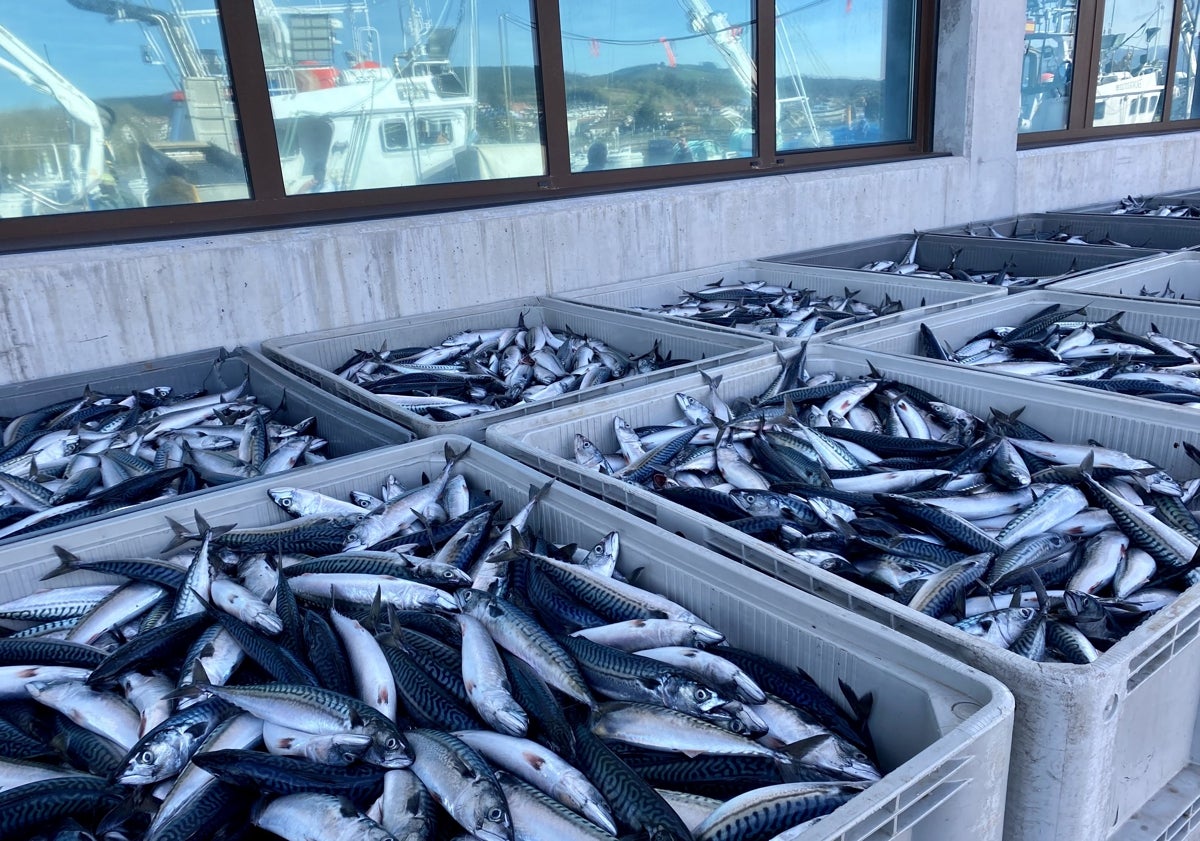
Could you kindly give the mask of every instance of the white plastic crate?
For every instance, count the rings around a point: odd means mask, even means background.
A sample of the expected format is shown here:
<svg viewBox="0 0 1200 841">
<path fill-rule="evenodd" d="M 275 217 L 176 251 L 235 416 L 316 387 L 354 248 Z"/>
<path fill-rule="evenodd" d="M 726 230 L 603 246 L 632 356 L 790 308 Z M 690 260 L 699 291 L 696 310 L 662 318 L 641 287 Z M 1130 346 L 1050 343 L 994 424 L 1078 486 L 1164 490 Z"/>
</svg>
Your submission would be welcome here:
<svg viewBox="0 0 1200 841">
<path fill-rule="evenodd" d="M 1141 334 L 1155 326 L 1166 336 L 1193 343 L 1200 343 L 1200 322 L 1192 308 L 1148 299 L 1122 300 L 1086 294 L 1055 291 L 1056 288 L 1031 291 L 1026 294 L 921 319 L 938 339 L 954 348 L 960 347 L 976 335 L 992 327 L 1018 324 L 1052 304 L 1059 304 L 1066 310 L 1085 306 L 1088 320 L 1101 321 L 1120 314 L 1120 325 L 1130 332 Z M 974 371 L 988 375 L 1038 382 L 1059 390 L 1068 390 L 1073 395 L 1095 395 L 1099 390 L 1047 377 L 1025 377 L 1017 374 L 992 372 L 958 363 L 930 359 L 922 354 L 920 337 L 916 323 L 862 332 L 836 344 L 874 354 L 883 354 L 923 359 L 939 367 Z M 1137 396 L 1113 394 L 1117 399 L 1144 407 L 1150 406 L 1173 410 L 1181 423 L 1194 424 L 1197 411 Z"/>
<path fill-rule="evenodd" d="M 866 273 L 852 270 L 783 265 L 764 261 L 742 261 L 695 270 L 608 285 L 554 296 L 561 299 L 623 312 L 633 312 L 718 331 L 761 336 L 781 347 L 796 347 L 808 342 L 818 344 L 879 326 L 913 321 L 928 313 L 940 312 L 1006 294 L 1006 289 L 970 284 L 953 284 L 938 280 Z M 696 291 L 715 283 L 730 286 L 760 281 L 801 290 L 810 289 L 820 296 L 844 294 L 845 290 L 857 291 L 856 300 L 880 307 L 886 297 L 903 305 L 903 312 L 824 330 L 807 340 L 771 336 L 744 329 L 726 327 L 688 318 L 641 312 L 637 307 L 652 308 L 675 302 L 684 291 Z"/>
<path fill-rule="evenodd" d="M 360 408 L 350 406 L 250 350 L 242 347 L 228 354 L 218 347 L 158 359 L 59 376 L 0 387 L 0 416 L 14 417 L 63 400 L 81 397 L 87 387 L 98 392 L 126 394 L 155 386 L 169 386 L 180 393 L 209 389 L 228 390 L 249 377 L 248 391 L 261 405 L 280 408 L 273 418 L 284 423 L 296 423 L 310 416 L 316 417 L 314 431 L 328 442 L 323 454 L 332 459 L 373 448 L 410 442 L 414 436 L 409 430 Z M 98 515 L 82 523 L 113 516 L 141 507 L 160 504 L 162 500 L 151 500 L 120 511 Z M 28 536 L 16 535 L 0 540 L 0 545 L 26 540 Z M 195 491 L 180 498 L 192 499 L 197 495 L 212 492 L 216 487 Z M 40 533 L 52 533 L 58 529 L 50 528 Z"/>
<path fill-rule="evenodd" d="M 614 528 L 621 534 L 620 569 L 629 574 L 640 568 L 638 584 L 678 601 L 726 633 L 731 643 L 807 671 L 827 693 L 840 698 L 838 679 L 875 698 L 869 726 L 886 773 L 883 779 L 794 839 L 798 841 L 939 841 L 958 837 L 989 841 L 1000 839 L 1013 713 L 1012 697 L 998 682 L 942 654 L 792 588 L 779 588 L 768 576 L 686 543 L 679 538 L 564 485 L 556 483 L 534 511 L 530 524 L 548 540 L 592 545 Z M 194 507 L 210 524 L 264 525 L 287 518 L 267 497 L 268 482 L 257 481 L 219 494 L 60 533 L 52 539 L 34 539 L 17 550 L 0 550 L 0 599 L 32 591 L 39 575 L 57 564 L 54 543 L 86 558 L 151 555 L 161 550 L 170 535 L 164 515 L 190 524 Z M 345 459 L 306 472 L 301 486 L 344 498 L 352 490 L 376 491 L 391 472 L 408 485 L 418 484 L 422 473 L 435 476 L 444 466 L 444 445 L 449 442 L 457 452 L 470 443 L 463 437 L 439 437 Z M 456 468 L 473 487 L 488 489 L 509 517 L 526 502 L 530 487 L 540 487 L 547 478 L 477 443 Z M 83 583 L 99 577 L 76 574 L 60 579 L 62 583 Z"/>
<path fill-rule="evenodd" d="M 1018 699 L 1004 836 L 1010 841 L 1172 839 L 1186 837 L 1177 828 L 1200 829 L 1200 740 L 1200 644 L 1200 588 L 1192 588 L 1088 666 L 1032 662 L 928 617 L 638 487 L 578 467 L 573 460 L 574 433 L 584 434 L 604 452 L 616 450 L 613 421 L 619 414 L 635 427 L 677 420 L 676 391 L 704 400 L 709 388 L 697 375 L 546 413 L 535 429 L 508 422 L 488 430 L 488 444 L 698 543 L 766 571 L 785 582 L 889 626 L 1000 679 Z M 899 357 L 872 357 L 830 344 L 809 350 L 807 370 L 857 376 L 869 374 L 869 361 L 890 376 L 940 395 L 945 401 L 986 417 L 992 407 L 1008 413 L 1024 406 L 1021 418 L 1062 442 L 1096 440 L 1156 461 L 1183 480 L 1200 472 L 1178 445 L 1181 439 L 1200 445 L 1200 429 L 1179 421 L 1178 413 L 1134 406 L 1106 395 L 1072 395 L 1065 401 L 1061 389 L 1006 377 L 959 371 Z M 727 400 L 759 394 L 779 372 L 779 364 L 742 364 L 708 372 L 722 375 L 721 396 Z M 1025 300 L 1026 296 L 1011 296 L 990 306 Z"/>
<path fill-rule="evenodd" d="M 710 365 L 766 355 L 772 346 L 764 337 L 741 333 L 717 333 L 695 325 L 666 323 L 654 318 L 606 311 L 548 298 L 528 298 L 281 338 L 265 341 L 261 349 L 272 360 L 331 393 L 413 430 L 420 437 L 455 433 L 482 441 L 484 428 L 493 423 L 537 413 L 554 406 L 567 405 L 601 394 L 671 378 Z M 632 376 L 552 399 L 519 405 L 454 421 L 440 422 L 398 407 L 333 373 L 359 349 L 377 349 L 386 341 L 389 348 L 436 345 L 457 331 L 515 326 L 523 313 L 527 327 L 542 323 L 554 330 L 570 330 L 602 341 L 629 355 L 647 353 L 657 341 L 660 354 L 693 361 L 647 374 Z"/>
<path fill-rule="evenodd" d="M 1191 306 L 1200 304 L 1200 252 L 1177 252 L 1054 283 L 1046 288 L 1053 291 L 1069 291 L 1122 299 L 1151 300 Z M 1176 297 L 1166 298 L 1159 296 L 1168 286 Z M 1197 233 L 1200 237 L 1200 225 L 1196 225 Z M 1150 294 L 1141 295 L 1143 288 Z"/>
</svg>

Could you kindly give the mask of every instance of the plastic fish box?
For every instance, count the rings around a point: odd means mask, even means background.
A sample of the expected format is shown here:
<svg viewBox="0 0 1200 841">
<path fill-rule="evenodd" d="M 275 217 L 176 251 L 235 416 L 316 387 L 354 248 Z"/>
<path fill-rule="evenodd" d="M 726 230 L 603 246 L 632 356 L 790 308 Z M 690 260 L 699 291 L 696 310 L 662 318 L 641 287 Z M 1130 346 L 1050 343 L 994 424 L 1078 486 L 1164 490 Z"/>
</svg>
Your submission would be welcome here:
<svg viewBox="0 0 1200 841">
<path fill-rule="evenodd" d="M 1174 839 L 1200 829 L 1200 709 L 1200 588 L 1194 587 L 1087 666 L 1033 662 L 917 612 L 638 487 L 578 467 L 573 460 L 573 437 L 581 432 L 605 452 L 617 450 L 612 420 L 621 415 L 633 426 L 667 423 L 679 418 L 676 391 L 704 400 L 709 387 L 696 375 L 546 413 L 535 429 L 508 422 L 488 429 L 488 444 L 699 544 L 771 573 L 782 581 L 886 625 L 908 637 L 930 645 L 996 677 L 1012 691 L 1017 701 L 1005 823 L 1007 841 Z M 1200 473 L 1178 445 L 1181 438 L 1200 445 L 1200 428 L 1177 420 L 1178 413 L 1158 412 L 1099 395 L 1063 397 L 1062 390 L 1012 378 L 949 370 L 916 360 L 870 356 L 830 344 L 808 349 L 809 373 L 828 371 L 851 377 L 869 374 L 871 362 L 887 375 L 940 395 L 946 401 L 986 417 L 992 407 L 1008 413 L 1025 406 L 1022 418 L 1058 440 L 1081 443 L 1093 439 L 1158 462 L 1182 481 Z M 721 395 L 725 400 L 758 395 L 780 371 L 778 362 L 738 364 L 708 373 L 722 375 Z M 969 839 L 967 832 L 950 832 L 946 839 Z M 1024 300 L 1026 296 L 1012 296 L 989 306 Z"/>
<path fill-rule="evenodd" d="M 923 267 L 940 269 L 951 264 L 968 272 L 995 272 L 1007 266 L 1011 274 L 1019 276 L 1036 276 L 1056 279 L 1158 254 L 1155 250 L 1099 246 L 1081 246 L 1056 243 L 1036 243 L 960 237 L 941 234 L 903 234 L 818 249 L 768 257 L 767 261 L 801 265 L 838 267 L 865 271 L 862 267 L 876 261 L 903 259 L 919 235 L 915 260 Z M 1052 282 L 1044 280 L 1027 287 L 1009 287 L 1015 292 Z"/>
<path fill-rule="evenodd" d="M 788 266 L 762 261 L 744 261 L 610 285 L 555 297 L 597 307 L 652 316 L 680 323 L 704 326 L 708 329 L 767 338 L 779 347 L 796 347 L 808 342 L 820 343 L 877 326 L 912 321 L 924 313 L 939 312 L 1007 293 L 1003 288 L 946 283 L 942 281 L 880 274 L 874 276 L 851 270 Z M 698 291 L 706 286 L 721 284 L 729 286 L 754 282 L 811 290 L 820 296 L 845 294 L 845 290 L 858 291 L 857 300 L 876 306 L 883 305 L 885 297 L 904 305 L 903 312 L 824 330 L 807 340 L 770 336 L 750 330 L 721 326 L 688 318 L 640 312 L 637 307 L 653 307 L 673 303 L 684 291 Z"/>
<path fill-rule="evenodd" d="M 1193 188 L 1188 190 L 1151 196 L 1133 197 L 1139 199 L 1146 207 L 1155 208 L 1170 206 L 1200 206 L 1200 192 Z M 1069 213 L 1104 214 L 1122 216 L 1130 214 L 1117 213 L 1122 208 L 1119 200 L 1097 203 L 1075 208 L 1066 209 L 1058 212 Z M 1189 217 L 1179 217 L 1180 221 L 1189 221 Z"/>
<path fill-rule="evenodd" d="M 1109 269 L 1052 284 L 1047 289 L 1054 291 L 1068 291 L 1121 299 L 1152 300 L 1187 305 L 1200 304 L 1200 252 L 1178 252 L 1163 255 L 1128 265 Z M 1163 296 L 1168 290 L 1174 297 Z M 1200 226 L 1195 227 L 1200 237 Z"/>
<path fill-rule="evenodd" d="M 690 545 L 678 537 L 558 482 L 533 511 L 532 528 L 554 542 L 593 545 L 612 529 L 620 532 L 620 569 L 628 575 L 640 569 L 638 584 L 678 601 L 727 634 L 729 642 L 803 669 L 827 692 L 841 698 L 837 680 L 844 680 L 859 694 L 870 692 L 875 700 L 869 722 L 885 773 L 883 779 L 794 839 L 798 841 L 940 841 L 956 836 L 984 841 L 1000 839 L 1013 713 L 1012 697 L 996 680 L 867 620 L 794 589 L 778 587 L 767 575 Z M 285 520 L 287 516 L 267 497 L 266 488 L 281 483 L 257 480 L 226 491 L 30 541 L 18 549 L 0 549 L 0 597 L 9 598 L 34 590 L 40 575 L 57 564 L 53 546 L 58 544 L 83 557 L 136 557 L 158 554 L 170 536 L 164 515 L 191 524 L 194 507 L 209 523 L 252 527 Z M 472 442 L 460 437 L 439 437 L 343 459 L 308 470 L 293 483 L 345 499 L 351 490 L 377 491 L 390 473 L 411 486 L 442 470 L 446 443 L 457 452 Z M 475 442 L 457 469 L 472 487 L 485 488 L 503 504 L 502 516 L 510 517 L 526 502 L 529 490 L 544 485 L 546 477 Z M 76 573 L 60 580 L 66 585 L 99 578 Z"/>
<path fill-rule="evenodd" d="M 322 454 L 331 459 L 379 447 L 406 443 L 414 439 L 411 431 L 362 409 L 347 405 L 246 347 L 229 352 L 219 347 L 139 362 L 0 387 L 0 415 L 14 417 L 57 402 L 81 396 L 87 387 L 100 392 L 127 393 L 164 384 L 179 392 L 234 388 L 249 376 L 248 390 L 260 405 L 280 408 L 273 418 L 283 423 L 296 423 L 308 417 L 316 417 L 315 433 L 328 442 Z M 136 508 L 161 504 L 163 500 L 154 500 L 84 521 L 115 516 Z M 176 498 L 189 499 L 216 489 L 207 488 Z M 29 539 L 16 535 L 0 541 L 0 545 Z M 47 529 L 40 533 L 53 533 L 58 529 Z"/>
<path fill-rule="evenodd" d="M 1015 237 L 1027 242 L 1046 241 L 1057 235 L 1078 236 L 1094 244 L 1109 239 L 1130 247 L 1163 251 L 1175 251 L 1200 247 L 1200 226 L 1191 225 L 1185 220 L 1127 215 L 1099 218 L 1093 214 L 1055 213 L 1042 213 L 1012 217 L 986 222 L 975 222 L 938 229 L 930 233 L 999 239 Z"/>
<path fill-rule="evenodd" d="M 486 425 L 543 411 L 549 407 L 572 404 L 605 393 L 671 378 L 707 366 L 768 354 L 771 346 L 765 337 L 739 333 L 717 333 L 694 325 L 667 323 L 650 317 L 605 311 L 573 303 L 542 298 L 528 298 L 282 338 L 263 342 L 262 349 L 269 358 L 333 394 L 401 424 L 423 437 L 441 434 L 460 434 L 481 441 Z M 628 354 L 647 353 L 656 342 L 661 354 L 693 361 L 647 374 L 625 378 L 549 400 L 527 403 L 450 422 L 440 422 L 398 407 L 333 373 L 359 349 L 378 349 L 385 341 L 390 348 L 437 345 L 457 331 L 515 326 L 522 313 L 529 328 L 541 323 L 553 330 L 569 330 L 601 341 Z"/>
<path fill-rule="evenodd" d="M 1119 314 L 1121 326 L 1133 333 L 1143 333 L 1155 325 L 1164 335 L 1187 342 L 1200 343 L 1200 321 L 1191 307 L 1148 299 L 1126 300 L 1069 292 L 1060 292 L 1054 287 L 933 316 L 921 320 L 939 340 L 957 349 L 978 334 L 996 326 L 1017 325 L 1053 304 L 1059 304 L 1064 311 L 1085 307 L 1087 320 L 1102 321 Z M 1057 390 L 1094 395 L 1098 390 L 1048 377 L 1030 378 L 1011 373 L 987 372 L 957 363 L 929 359 L 922 354 L 920 337 L 916 323 L 892 327 L 885 327 L 857 334 L 838 344 L 874 354 L 886 354 L 923 359 L 941 368 L 966 369 L 990 375 L 1037 381 Z M 1182 423 L 1195 424 L 1197 411 L 1131 395 L 1116 396 L 1139 407 L 1155 406 L 1175 409 Z"/>
</svg>

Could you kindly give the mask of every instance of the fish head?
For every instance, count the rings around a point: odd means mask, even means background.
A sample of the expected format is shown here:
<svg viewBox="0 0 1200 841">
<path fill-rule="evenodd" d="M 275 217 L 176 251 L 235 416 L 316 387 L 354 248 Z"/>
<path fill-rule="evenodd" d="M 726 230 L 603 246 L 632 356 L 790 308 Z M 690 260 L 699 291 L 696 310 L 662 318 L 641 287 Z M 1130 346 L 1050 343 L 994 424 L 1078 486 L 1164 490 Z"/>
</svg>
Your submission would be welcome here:
<svg viewBox="0 0 1200 841">
<path fill-rule="evenodd" d="M 294 488 L 285 487 L 268 489 L 268 494 L 274 502 L 290 514 L 297 501 Z"/>
<path fill-rule="evenodd" d="M 759 491 L 740 489 L 732 489 L 729 495 L 736 505 L 752 516 L 779 516 L 781 508 L 781 503 L 778 497 L 770 494 L 765 494 Z"/>
<path fill-rule="evenodd" d="M 472 615 L 486 605 L 489 595 L 484 591 L 471 588 L 465 588 L 456 591 L 453 597 L 459 610 L 463 613 Z"/>
<path fill-rule="evenodd" d="M 725 635 L 717 630 L 705 625 L 693 624 L 690 629 L 690 635 L 692 639 L 692 644 L 697 647 L 703 647 L 709 645 L 717 645 L 725 641 Z"/>
<path fill-rule="evenodd" d="M 1183 488 L 1175 479 L 1163 470 L 1159 470 L 1147 475 L 1135 478 L 1138 483 L 1150 491 L 1176 497 L 1183 497 Z"/>
<path fill-rule="evenodd" d="M 468 586 L 473 582 L 471 576 L 464 571 L 450 564 L 426 562 L 420 562 L 414 565 L 414 570 L 422 579 L 443 587 L 454 588 Z M 453 609 L 458 606 L 456 602 L 447 609 Z"/>
<path fill-rule="evenodd" d="M 390 722 L 380 716 L 380 720 L 369 723 L 365 731 L 370 739 L 370 745 L 363 754 L 362 759 L 369 764 L 389 769 L 400 769 L 410 767 L 413 761 L 412 751 L 399 732 Z"/>
<path fill-rule="evenodd" d="M 188 762 L 190 750 L 177 739 L 172 739 L 135 745 L 127 757 L 124 765 L 116 777 L 117 782 L 127 785 L 147 785 L 156 783 L 178 774 Z"/>
<path fill-rule="evenodd" d="M 731 698 L 725 697 L 710 687 L 695 680 L 679 675 L 669 675 L 659 682 L 659 690 L 664 705 L 692 715 L 703 717 L 709 715 L 733 702 Z"/>
</svg>

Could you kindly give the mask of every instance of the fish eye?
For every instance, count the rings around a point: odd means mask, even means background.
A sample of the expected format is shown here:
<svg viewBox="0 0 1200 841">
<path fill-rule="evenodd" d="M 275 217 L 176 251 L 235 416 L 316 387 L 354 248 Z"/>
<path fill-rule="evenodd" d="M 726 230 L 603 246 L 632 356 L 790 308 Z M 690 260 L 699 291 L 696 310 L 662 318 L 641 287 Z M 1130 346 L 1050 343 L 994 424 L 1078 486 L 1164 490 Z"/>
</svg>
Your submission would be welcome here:
<svg viewBox="0 0 1200 841">
<path fill-rule="evenodd" d="M 358 757 L 354 753 L 350 752 L 343 752 L 342 757 L 347 763 L 351 763 L 355 761 Z"/>
<path fill-rule="evenodd" d="M 388 739 L 386 743 L 386 749 L 393 750 L 399 747 L 399 741 L 393 737 Z"/>
<path fill-rule="evenodd" d="M 280 505 L 285 508 L 290 508 L 292 504 L 292 499 L 289 497 L 282 497 L 279 501 Z"/>
<path fill-rule="evenodd" d="M 604 552 L 604 548 L 603 544 L 596 544 L 593 548 L 593 552 L 600 553 Z"/>
<path fill-rule="evenodd" d="M 710 697 L 712 697 L 712 693 L 708 690 L 704 688 L 698 688 L 695 693 L 695 697 L 699 700 L 702 701 L 706 700 Z"/>
<path fill-rule="evenodd" d="M 494 807 L 487 812 L 487 819 L 491 822 L 495 822 L 497 823 L 502 821 L 504 817 L 504 811 L 498 807 Z"/>
<path fill-rule="evenodd" d="M 138 758 L 141 763 L 145 764 L 149 764 L 153 763 L 154 759 L 154 755 L 152 751 L 146 750 L 141 753 Z"/>
</svg>

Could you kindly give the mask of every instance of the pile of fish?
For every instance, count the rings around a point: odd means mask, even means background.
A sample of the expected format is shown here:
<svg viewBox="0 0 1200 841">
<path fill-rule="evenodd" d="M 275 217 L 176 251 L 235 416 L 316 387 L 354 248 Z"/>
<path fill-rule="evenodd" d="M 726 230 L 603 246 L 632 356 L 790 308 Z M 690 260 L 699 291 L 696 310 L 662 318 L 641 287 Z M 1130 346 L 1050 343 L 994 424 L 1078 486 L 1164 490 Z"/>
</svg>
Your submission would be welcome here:
<svg viewBox="0 0 1200 841">
<path fill-rule="evenodd" d="M 1004 287 L 1027 287 L 1046 281 L 1053 281 L 1068 277 L 1078 270 L 1074 264 L 1063 274 L 1051 276 L 1022 276 L 1011 273 L 1016 264 L 1008 261 L 998 270 L 979 270 L 965 269 L 957 265 L 961 249 L 954 251 L 949 262 L 943 266 L 921 265 L 917 260 L 920 235 L 916 235 L 909 249 L 899 261 L 887 260 L 876 260 L 860 266 L 860 270 L 883 273 L 942 280 L 958 281 Z"/>
<path fill-rule="evenodd" d="M 1164 204 L 1157 206 L 1147 203 L 1146 199 L 1128 196 L 1119 202 L 1118 207 L 1109 212 L 1113 215 L 1123 215 L 1154 216 L 1172 218 L 1200 218 L 1200 207 L 1190 204 Z"/>
<path fill-rule="evenodd" d="M 985 225 L 988 231 L 986 235 L 980 233 L 977 226 L 970 224 L 964 226 L 964 232 L 971 237 L 984 236 L 988 238 L 1003 239 L 1011 239 L 1027 241 L 1057 243 L 1076 245 L 1098 245 L 1129 248 L 1134 246 L 1128 243 L 1117 241 L 1106 235 L 1100 238 L 1090 239 L 1083 235 L 1071 234 L 1063 230 L 1052 233 L 1035 229 L 1020 233 L 1020 224 L 1019 219 L 1014 234 L 1006 235 L 998 231 L 994 226 L 989 224 Z M 1150 247 L 1145 242 L 1136 247 Z"/>
<path fill-rule="evenodd" d="M 195 531 L 177 522 L 163 558 L 78 557 L 60 547 L 61 571 L 85 570 L 123 577 L 127 583 L 49 589 L 0 604 L 4 624 L 34 626 L 0 639 L 0 745 L 0 838 L 164 840 L 190 838 L 437 839 L 463 831 L 482 841 L 596 841 L 640 837 L 678 841 L 764 841 L 830 812 L 880 778 L 866 724 L 871 699 L 842 686 L 852 718 L 801 672 L 724 643 L 724 634 L 680 605 L 627 582 L 616 570 L 620 539 L 614 531 L 589 550 L 546 543 L 530 527 L 549 485 L 531 491 L 528 503 L 505 519 L 481 488 L 469 488 L 454 466 L 465 455 L 446 448 L 446 466 L 434 480 L 408 490 L 390 478 L 371 508 L 297 488 L 275 488 L 270 496 L 295 519 L 256 529 L 207 524 L 197 513 Z"/>
<path fill-rule="evenodd" d="M 691 319 L 705 323 L 795 339 L 805 339 L 828 328 L 852 324 L 904 311 L 903 304 L 885 295 L 882 305 L 876 305 L 856 299 L 861 292 L 845 289 L 843 295 L 817 296 L 815 290 L 801 290 L 758 281 L 724 286 L 723 279 L 695 292 L 683 292 L 677 302 L 654 307 L 632 307 L 636 311 Z"/>
<path fill-rule="evenodd" d="M 710 382 L 708 403 L 677 393 L 682 419 L 673 425 L 633 429 L 620 417 L 613 419 L 620 452 L 605 454 L 583 435 L 574 436 L 576 462 L 643 487 L 818 566 L 1032 659 L 1086 664 L 1199 578 L 1200 527 L 1188 506 L 1200 480 L 1182 486 L 1152 462 L 1093 443 L 1057 443 L 1013 414 L 997 412 L 987 422 L 922 390 L 881 376 L 846 378 L 829 373 L 806 377 L 801 354 L 781 364 L 780 373 L 762 394 L 728 403 L 719 396 L 719 381 Z"/>
<path fill-rule="evenodd" d="M 312 417 L 290 426 L 270 420 L 275 411 L 256 402 L 245 381 L 231 390 L 177 394 L 170 386 L 148 388 L 129 394 L 105 394 L 86 389 L 82 395 L 0 421 L 4 424 L 0 448 L 0 538 L 28 534 L 107 513 L 136 504 L 230 482 L 287 471 L 298 465 L 325 460 L 319 453 L 327 442 L 311 433 Z"/>
<path fill-rule="evenodd" d="M 1143 333 L 1133 333 L 1120 326 L 1121 313 L 1103 322 L 1087 321 L 1085 307 L 1070 309 L 1054 303 L 1015 326 L 1000 326 L 986 330 L 952 351 L 923 323 L 920 328 L 922 354 L 930 358 L 972 366 L 983 370 L 1046 379 L 1112 393 L 1127 395 L 1200 409 L 1200 346 L 1164 335 L 1153 325 Z"/>
<path fill-rule="evenodd" d="M 440 345 L 387 350 L 386 344 L 374 351 L 359 350 L 334 373 L 400 408 L 429 417 L 438 422 L 448 422 L 524 403 L 548 400 L 624 377 L 643 374 L 688 362 L 660 355 L 657 340 L 648 352 L 632 356 L 599 340 L 566 330 L 553 331 L 542 322 L 528 329 L 521 314 L 515 327 L 460 331 L 446 338 Z"/>
</svg>

